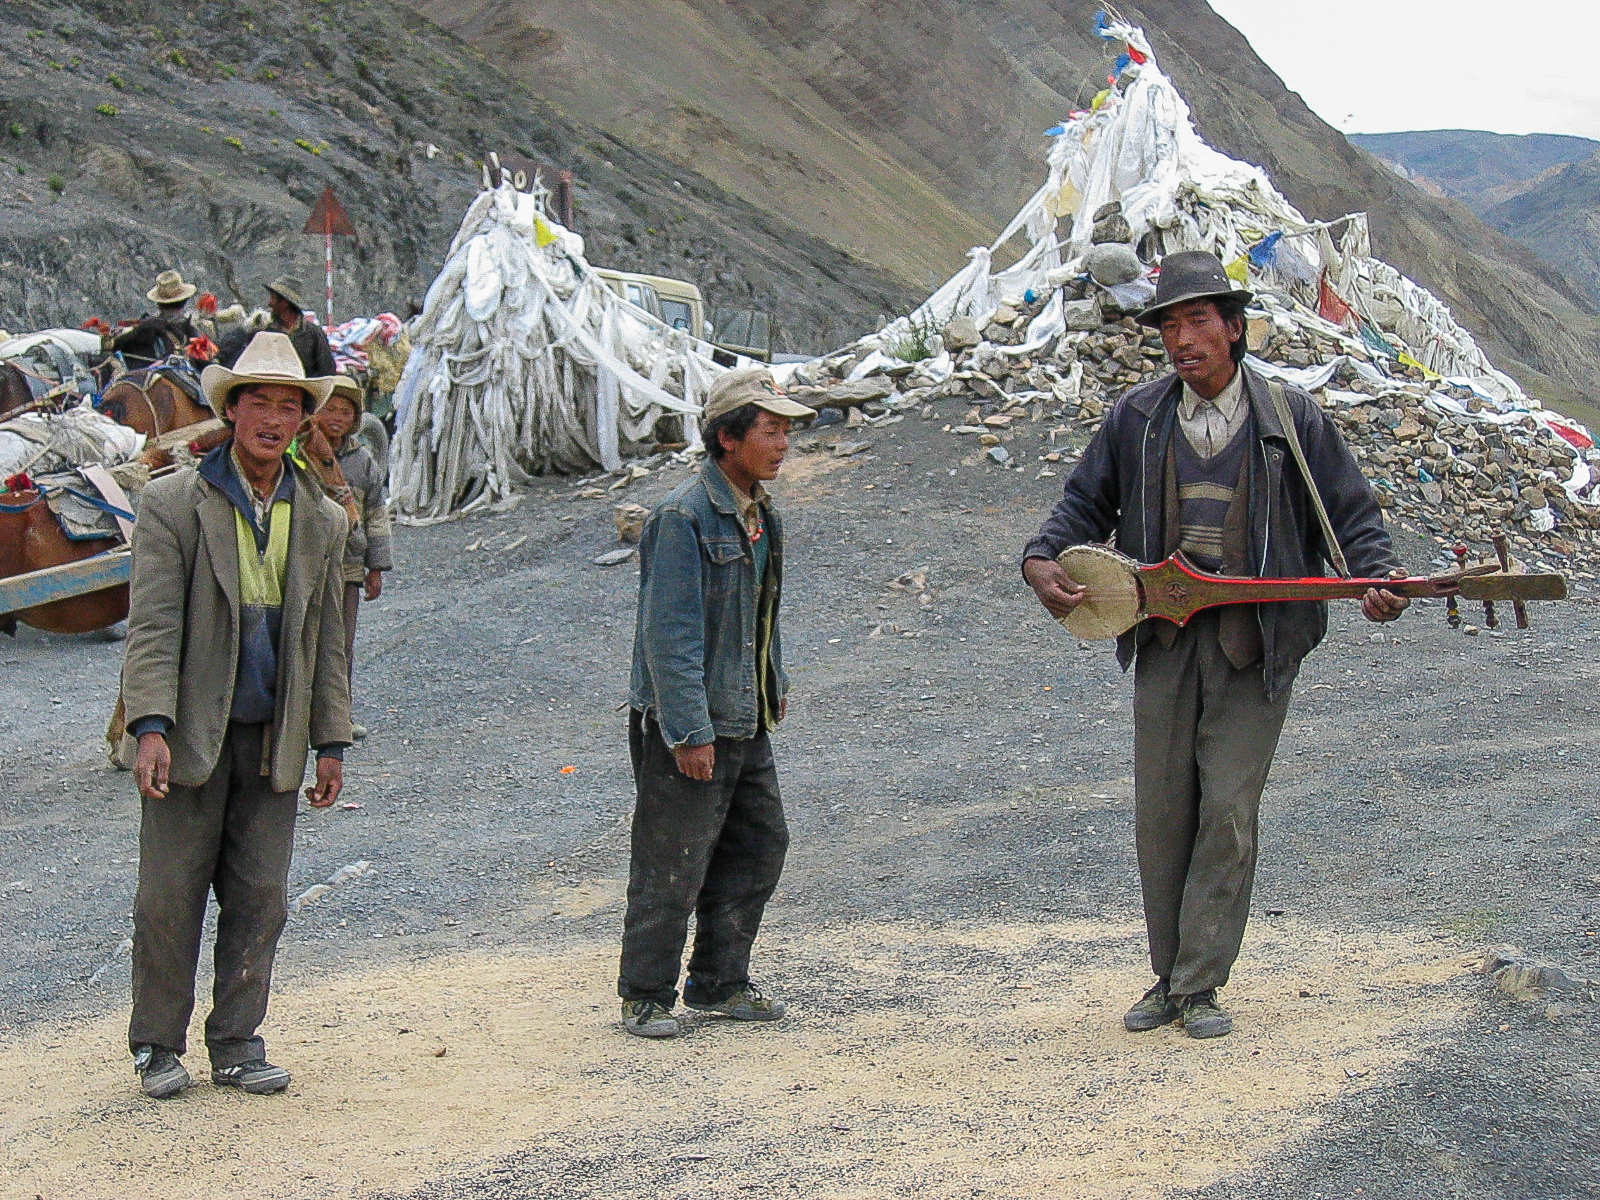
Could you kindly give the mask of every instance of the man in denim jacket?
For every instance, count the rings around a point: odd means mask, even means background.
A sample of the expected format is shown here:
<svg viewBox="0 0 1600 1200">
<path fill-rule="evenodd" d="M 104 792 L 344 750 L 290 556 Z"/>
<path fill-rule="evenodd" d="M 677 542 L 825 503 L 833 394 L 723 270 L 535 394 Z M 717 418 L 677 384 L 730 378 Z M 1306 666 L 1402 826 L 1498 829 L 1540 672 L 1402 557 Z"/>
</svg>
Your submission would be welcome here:
<svg viewBox="0 0 1600 1200">
<path fill-rule="evenodd" d="M 696 937 L 683 996 L 688 1007 L 741 1020 L 771 1021 L 784 1015 L 783 1003 L 764 996 L 749 980 L 749 957 L 764 909 L 781 873 L 788 839 L 768 732 L 785 716 L 788 681 L 782 666 L 778 618 L 782 575 L 781 521 L 761 482 L 776 478 L 788 448 L 790 420 L 815 416 L 813 410 L 787 399 L 764 367 L 732 371 L 717 382 L 705 402 L 703 435 L 710 457 L 698 475 L 673 490 L 652 513 L 640 541 L 641 573 L 630 703 L 630 748 L 636 783 L 629 889 L 618 986 L 625 1030 L 642 1037 L 672 1037 L 680 1027 L 672 1014 L 689 917 L 696 916 Z"/>
</svg>

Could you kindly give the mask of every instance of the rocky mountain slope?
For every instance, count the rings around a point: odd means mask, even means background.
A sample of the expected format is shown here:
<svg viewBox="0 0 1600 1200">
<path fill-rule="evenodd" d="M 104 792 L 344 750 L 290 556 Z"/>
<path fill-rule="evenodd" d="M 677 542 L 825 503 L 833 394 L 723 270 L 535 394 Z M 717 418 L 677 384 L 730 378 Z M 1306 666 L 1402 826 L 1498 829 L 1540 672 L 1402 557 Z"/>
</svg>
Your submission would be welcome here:
<svg viewBox="0 0 1600 1200">
<path fill-rule="evenodd" d="M 13 54 L 0 90 L 1 325 L 17 329 L 139 312 L 149 276 L 177 265 L 225 299 L 259 300 L 261 281 L 287 269 L 317 285 L 321 247 L 300 232 L 312 200 L 332 183 L 361 231 L 339 250 L 339 312 L 405 307 L 434 274 L 490 149 L 574 169 L 582 231 L 597 263 L 690 276 L 715 300 L 747 299 L 776 311 L 788 348 L 819 350 L 846 341 L 922 296 L 1000 225 L 1039 179 L 1043 129 L 1101 87 L 1108 51 L 1092 34 L 1093 3 L 1026 0 L 1000 7 L 969 0 L 825 0 L 520 0 L 510 4 L 300 0 L 257 10 L 246 0 L 179 4 L 153 13 L 99 0 L 0 0 Z M 1145 25 L 1214 144 L 1266 167 L 1296 204 L 1317 217 L 1367 208 L 1379 252 L 1439 293 L 1499 360 L 1546 397 L 1575 392 L 1600 366 L 1600 337 L 1587 295 L 1452 201 L 1425 196 L 1315 117 L 1201 0 L 1145 0 L 1125 13 Z"/>
<path fill-rule="evenodd" d="M 1583 286 L 1600 303 L 1600 152 L 1582 160 L 1550 169 L 1527 184 L 1522 190 L 1484 210 L 1484 220 L 1531 248 Z"/>
<path fill-rule="evenodd" d="M 959 266 L 964 250 L 1008 219 L 1040 179 L 1045 129 L 1103 87 L 1110 52 L 1092 33 L 1093 0 L 1021 0 L 1001 6 L 970 0 L 887 0 L 867 6 L 848 0 L 464 0 L 412 0 L 562 108 L 674 161 L 690 165 L 733 192 L 924 287 Z M 1368 209 L 1379 254 L 1439 293 L 1499 360 L 1545 395 L 1572 392 L 1600 362 L 1600 344 L 1589 299 L 1578 287 L 1549 273 L 1532 252 L 1483 225 L 1459 203 L 1422 194 L 1315 116 L 1258 58 L 1243 37 L 1200 0 L 1143 0 L 1118 6 L 1125 17 L 1146 27 L 1165 66 L 1193 105 L 1201 130 L 1219 148 L 1264 166 L 1294 202 L 1314 217 Z"/>
<path fill-rule="evenodd" d="M 261 283 L 282 271 L 300 275 L 321 296 L 321 240 L 300 233 L 322 187 L 333 185 L 359 230 L 337 246 L 336 313 L 398 309 L 422 297 L 479 182 L 479 160 L 491 150 L 572 168 L 577 177 L 577 223 L 597 264 L 679 275 L 700 282 L 713 302 L 748 299 L 774 311 L 791 347 L 820 348 L 840 342 L 917 297 L 901 282 L 726 192 L 704 178 L 559 113 L 416 12 L 379 0 L 292 0 L 260 9 L 246 2 L 179 4 L 156 11 L 92 0 L 4 0 L 0 16 L 11 50 L 0 94 L 0 324 L 14 331 L 139 313 L 150 278 L 173 266 L 228 301 L 262 302 Z"/>
</svg>

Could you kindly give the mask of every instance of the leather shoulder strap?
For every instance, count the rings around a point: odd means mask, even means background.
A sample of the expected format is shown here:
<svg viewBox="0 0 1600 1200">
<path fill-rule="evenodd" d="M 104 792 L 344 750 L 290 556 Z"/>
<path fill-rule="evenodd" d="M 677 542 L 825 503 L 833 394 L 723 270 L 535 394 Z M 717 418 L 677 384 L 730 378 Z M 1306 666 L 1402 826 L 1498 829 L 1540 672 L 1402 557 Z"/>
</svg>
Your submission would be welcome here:
<svg viewBox="0 0 1600 1200">
<path fill-rule="evenodd" d="M 1318 518 L 1326 545 L 1337 573 L 1342 578 L 1350 578 L 1350 571 L 1345 556 L 1335 535 L 1323 501 L 1309 468 L 1287 400 L 1285 389 L 1281 381 L 1271 380 L 1268 384 L 1268 391 Z"/>
</svg>

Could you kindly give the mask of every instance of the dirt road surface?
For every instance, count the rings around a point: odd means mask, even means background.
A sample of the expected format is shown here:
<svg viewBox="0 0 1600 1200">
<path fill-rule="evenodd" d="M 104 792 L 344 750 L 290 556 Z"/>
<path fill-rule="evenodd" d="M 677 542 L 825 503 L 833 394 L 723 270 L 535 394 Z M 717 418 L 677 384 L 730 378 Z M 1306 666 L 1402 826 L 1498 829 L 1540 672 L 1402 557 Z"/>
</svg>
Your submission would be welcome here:
<svg viewBox="0 0 1600 1200">
<path fill-rule="evenodd" d="M 1081 646 L 1039 611 L 1019 581 L 1015 557 L 1061 484 L 1035 475 L 1046 426 L 1028 425 L 1009 446 L 1026 471 L 985 463 L 940 417 L 844 434 L 871 447 L 836 458 L 837 429 L 805 436 L 777 490 L 792 530 L 785 635 L 797 693 L 778 750 L 794 848 L 757 951 L 758 977 L 793 1014 L 770 1029 L 696 1020 L 679 1040 L 647 1044 L 618 1032 L 613 987 L 631 791 L 621 705 L 631 649 L 635 565 L 592 566 L 614 543 L 612 503 L 656 500 L 684 471 L 675 467 L 600 499 L 574 499 L 574 481 L 544 481 L 511 513 L 400 533 L 399 566 L 382 601 L 363 609 L 357 710 L 372 737 L 348 756 L 348 806 L 301 816 L 290 895 L 352 871 L 290 918 L 266 1031 L 271 1055 L 296 1076 L 288 1095 L 254 1099 L 202 1086 L 163 1104 L 139 1096 L 123 1043 L 138 801 L 129 777 L 107 768 L 99 740 L 115 689 L 119 644 L 22 632 L 0 655 L 0 1195 L 26 1197 L 624 1197 L 1567 1197 L 1600 1195 L 1600 1006 L 1582 992 L 1516 999 L 1472 971 L 1485 944 L 1510 942 L 1577 975 L 1600 976 L 1600 797 L 1595 793 L 1597 612 L 1587 597 L 1537 610 L 1533 631 L 1451 632 L 1435 604 L 1377 631 L 1346 604 L 1302 676 L 1267 799 L 1253 919 L 1233 986 L 1234 1036 L 1200 1044 L 1171 1029 L 1129 1036 L 1119 1016 L 1148 983 L 1131 842 L 1130 685 L 1105 644 Z M 926 594 L 890 582 L 925 566 Z M 1405 554 L 1420 568 L 1434 549 L 1406 539 Z"/>
</svg>

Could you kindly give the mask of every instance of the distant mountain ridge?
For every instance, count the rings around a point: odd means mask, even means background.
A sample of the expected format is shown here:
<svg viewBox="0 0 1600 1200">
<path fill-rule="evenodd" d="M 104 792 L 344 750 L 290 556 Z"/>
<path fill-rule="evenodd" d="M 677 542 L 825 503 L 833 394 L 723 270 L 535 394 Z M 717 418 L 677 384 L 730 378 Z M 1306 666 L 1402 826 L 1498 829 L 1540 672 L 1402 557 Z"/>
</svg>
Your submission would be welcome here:
<svg viewBox="0 0 1600 1200">
<path fill-rule="evenodd" d="M 1600 141 L 1571 135 L 1503 135 L 1483 131 L 1440 130 L 1350 135 L 1350 140 L 1392 165 L 1399 166 L 1418 186 L 1434 185 L 1478 214 L 1484 221 L 1534 251 L 1555 270 L 1579 285 L 1593 301 L 1600 303 Z"/>
<path fill-rule="evenodd" d="M 1348 139 L 1388 163 L 1404 165 L 1408 172 L 1437 184 L 1447 194 L 1481 213 L 1502 197 L 1478 204 L 1480 196 L 1527 183 L 1548 171 L 1600 153 L 1600 141 L 1572 135 L 1543 134 L 1509 135 L 1473 130 L 1434 130 L 1373 134 L 1349 134 Z"/>
</svg>

